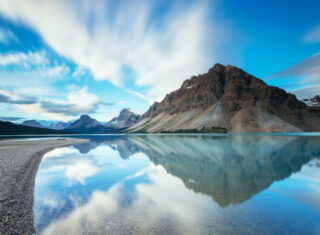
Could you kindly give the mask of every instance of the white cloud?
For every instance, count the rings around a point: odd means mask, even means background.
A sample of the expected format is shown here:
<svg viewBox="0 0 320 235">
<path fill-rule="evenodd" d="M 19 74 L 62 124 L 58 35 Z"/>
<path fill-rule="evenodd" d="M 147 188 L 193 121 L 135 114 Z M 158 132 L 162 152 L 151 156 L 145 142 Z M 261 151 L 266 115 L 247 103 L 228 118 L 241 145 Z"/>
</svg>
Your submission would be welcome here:
<svg viewBox="0 0 320 235">
<path fill-rule="evenodd" d="M 294 93 L 299 99 L 305 98 L 309 98 L 320 93 L 319 91 L 320 79 L 320 53 L 317 53 L 286 69 L 268 77 L 268 79 L 276 78 L 279 82 L 279 78 L 286 79 L 291 78 L 295 78 L 294 82 L 292 82 L 291 86 L 299 87 L 299 89 L 293 89 L 289 87 L 290 92 Z"/>
<path fill-rule="evenodd" d="M 318 26 L 314 28 L 307 32 L 307 33 L 303 38 L 303 42 L 312 43 L 319 43 L 320 41 L 320 26 Z"/>
<path fill-rule="evenodd" d="M 11 30 L 3 28 L 0 28 L 0 43 L 6 44 L 10 44 L 12 42 L 19 42 L 18 38 L 15 35 Z"/>
<path fill-rule="evenodd" d="M 86 73 L 85 69 L 80 66 L 76 68 L 72 74 L 72 77 L 81 77 L 86 74 Z"/>
<path fill-rule="evenodd" d="M 134 176 L 128 177 L 123 181 L 116 183 L 106 191 L 94 191 L 88 201 L 84 204 L 75 208 L 67 214 L 54 221 L 45 228 L 42 232 L 44 234 L 64 234 L 84 232 L 88 232 L 88 228 L 94 231 L 99 231 L 100 233 L 107 234 L 117 231 L 122 231 L 122 233 L 146 234 L 151 234 L 155 231 L 169 232 L 175 234 L 207 234 L 225 218 L 218 206 L 207 196 L 201 194 L 197 194 L 186 188 L 181 180 L 169 174 L 167 174 L 163 167 L 151 165 L 137 173 L 136 177 L 142 175 L 148 178 L 148 183 L 133 181 L 132 193 L 123 190 L 126 183 L 133 179 Z M 202 221 L 206 221 L 207 226 L 203 226 Z M 130 203 L 123 203 L 124 199 L 126 201 L 130 200 Z"/>
<path fill-rule="evenodd" d="M 150 100 L 146 96 L 139 92 L 134 91 L 129 89 L 125 89 L 125 91 L 136 96 L 141 98 L 142 99 L 146 100 L 146 101 L 150 102 Z"/>
<path fill-rule="evenodd" d="M 100 106 L 107 105 L 112 105 L 111 103 L 107 103 L 103 101 L 96 95 L 88 92 L 88 88 L 86 86 L 81 88 L 77 87 L 72 87 L 65 100 L 57 99 L 40 99 L 33 97 L 26 96 L 16 93 L 8 92 L 4 90 L 0 90 L 0 103 L 12 104 L 20 110 L 25 112 L 34 113 L 40 113 L 44 115 L 58 120 L 62 120 L 67 121 L 79 116 L 80 115 L 86 113 L 95 113 Z"/>
<path fill-rule="evenodd" d="M 313 55 L 294 65 L 290 67 L 271 76 L 271 77 L 284 76 L 307 76 L 309 80 L 312 80 L 320 76 L 320 53 L 317 53 Z"/>
<path fill-rule="evenodd" d="M 50 63 L 46 55 L 45 51 L 33 52 L 29 51 L 28 53 L 19 52 L 7 53 L 1 53 L 0 56 L 0 66 L 6 66 L 15 65 L 27 67 L 27 68 L 34 65 L 46 64 Z"/>
<path fill-rule="evenodd" d="M 46 154 L 43 159 L 43 169 L 41 169 L 42 173 L 55 172 L 63 172 L 63 174 L 68 180 L 69 187 L 75 183 L 79 183 L 83 185 L 85 184 L 86 179 L 96 174 L 99 170 L 99 166 L 95 163 L 93 158 L 79 154 L 76 149 L 66 148 L 59 148 L 61 149 L 56 149 Z"/>
<path fill-rule="evenodd" d="M 315 96 L 316 95 L 320 94 L 320 84 L 318 85 L 311 85 L 298 89 L 291 91 L 293 93 L 297 96 L 297 98 L 301 100 L 305 98 L 311 98 Z"/>
<path fill-rule="evenodd" d="M 70 72 L 70 68 L 64 64 L 62 64 L 60 65 L 53 66 L 51 67 L 39 68 L 33 71 L 36 74 L 34 75 L 38 75 L 39 78 L 45 78 L 52 77 L 59 78 L 63 77 L 69 73 Z"/>
<path fill-rule="evenodd" d="M 290 92 L 295 94 L 299 99 L 310 98 L 316 95 L 320 94 L 320 52 L 319 52 L 286 69 L 268 77 L 270 78 L 276 78 L 278 79 L 282 77 L 285 79 L 292 78 L 294 78 L 293 82 L 288 86 Z M 302 39 L 303 42 L 308 43 L 320 43 L 320 26 L 318 26 L 308 31 L 306 35 Z M 298 89 L 294 89 L 290 88 L 290 86 L 299 87 Z"/>
<path fill-rule="evenodd" d="M 41 35 L 45 42 L 59 54 L 69 58 L 80 66 L 89 70 L 96 80 L 108 80 L 118 86 L 124 86 L 123 75 L 124 68 L 129 67 L 135 74 L 135 84 L 139 86 L 149 86 L 150 90 L 146 96 L 150 99 L 158 99 L 163 97 L 165 93 L 178 88 L 184 80 L 192 76 L 206 71 L 217 59 L 212 56 L 222 43 L 227 27 L 221 22 L 216 25 L 209 23 L 207 5 L 202 3 L 172 5 L 167 12 L 155 17 L 153 13 L 157 3 L 150 1 L 120 1 L 117 8 L 113 7 L 111 1 L 95 1 L 94 3 L 86 1 L 65 1 L 61 0 L 51 1 L 39 1 L 33 0 L 25 1 L 13 0 L 9 1 L 0 0 L 0 14 L 16 22 L 21 22 L 30 26 Z"/>
</svg>

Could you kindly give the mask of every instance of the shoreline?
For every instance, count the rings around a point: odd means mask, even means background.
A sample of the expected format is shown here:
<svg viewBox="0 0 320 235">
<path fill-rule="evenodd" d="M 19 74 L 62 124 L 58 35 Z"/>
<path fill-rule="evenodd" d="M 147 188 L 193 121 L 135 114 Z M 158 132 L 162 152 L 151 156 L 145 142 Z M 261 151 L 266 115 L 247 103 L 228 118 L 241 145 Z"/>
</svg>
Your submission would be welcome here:
<svg viewBox="0 0 320 235">
<path fill-rule="evenodd" d="M 33 213 L 34 197 L 34 191 L 35 177 L 40 163 L 44 155 L 48 152 L 56 148 L 65 147 L 86 142 L 89 141 L 85 139 L 67 138 L 63 138 L 55 138 L 39 140 L 26 140 L 8 139 L 0 141 L 0 224 L 0 232 L 6 234 L 19 234 L 21 233 L 32 234 L 36 233 L 34 226 L 34 217 Z"/>
</svg>

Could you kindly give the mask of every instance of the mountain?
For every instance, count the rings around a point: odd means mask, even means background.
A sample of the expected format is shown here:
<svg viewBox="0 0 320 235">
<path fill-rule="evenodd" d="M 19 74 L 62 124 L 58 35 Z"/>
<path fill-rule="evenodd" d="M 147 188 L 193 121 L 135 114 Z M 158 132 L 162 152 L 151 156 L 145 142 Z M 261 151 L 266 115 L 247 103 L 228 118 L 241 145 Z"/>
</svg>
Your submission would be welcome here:
<svg viewBox="0 0 320 235">
<path fill-rule="evenodd" d="M 68 131 L 70 131 L 78 133 L 87 134 L 95 134 L 106 133 L 115 132 L 116 130 L 115 128 L 111 127 L 107 127 L 101 124 L 101 123 L 87 115 L 82 115 L 79 119 L 70 124 L 71 125 L 67 128 L 63 130 Z"/>
<path fill-rule="evenodd" d="M 134 135 L 126 138 L 137 145 L 140 153 L 144 153 L 156 166 L 160 165 L 165 168 L 167 173 L 179 178 L 183 181 L 184 185 L 195 192 L 210 196 L 215 201 L 221 206 L 226 206 L 230 204 L 239 204 L 247 200 L 259 192 L 269 187 L 273 182 L 287 178 L 293 173 L 300 171 L 302 166 L 315 158 L 320 158 L 318 152 L 318 145 L 320 138 L 291 137 L 260 135 L 251 136 L 245 135 L 217 136 L 201 135 L 203 136 L 191 135 L 184 136 L 166 135 Z M 165 146 L 160 149 L 159 146 Z"/>
<path fill-rule="evenodd" d="M 106 127 L 111 127 L 119 129 L 125 128 L 129 127 L 133 125 L 139 121 L 140 115 L 138 115 L 134 113 L 129 109 L 125 108 L 126 109 L 122 109 L 118 117 L 113 118 L 113 119 L 106 124 Z"/>
<path fill-rule="evenodd" d="M 68 128 L 70 125 L 70 123 L 64 122 L 45 121 L 31 120 L 25 120 L 21 125 L 33 127 L 46 128 L 48 129 L 61 130 Z"/>
<path fill-rule="evenodd" d="M 282 89 L 273 86 L 269 86 L 261 80 L 236 67 L 228 65 L 215 64 L 206 74 L 195 76 L 185 81 L 179 89 L 168 94 L 160 103 L 156 102 L 151 106 L 147 112 L 143 114 L 138 123 L 128 129 L 129 132 L 165 132 L 196 131 L 213 132 L 217 131 L 240 132 L 285 132 L 320 131 L 320 109 L 315 107 L 309 107 L 302 102 L 296 99 L 295 95 L 288 93 Z"/>
<path fill-rule="evenodd" d="M 320 96 L 318 95 L 314 96 L 313 98 L 307 99 L 302 100 L 309 106 L 316 107 L 320 107 Z"/>
<path fill-rule="evenodd" d="M 71 123 L 67 122 L 63 122 L 62 121 L 55 123 L 51 123 L 51 124 L 47 126 L 47 128 L 57 130 L 61 130 L 65 129 L 69 127 Z"/>
<path fill-rule="evenodd" d="M 21 125 L 33 127 L 36 127 L 43 128 L 42 124 L 38 121 L 36 120 L 27 120 L 25 121 L 21 124 Z"/>
<path fill-rule="evenodd" d="M 9 122 L 0 121 L 0 135 L 12 135 L 31 134 L 69 134 L 72 132 L 60 131 L 50 129 L 35 127 L 28 126 L 24 125 L 20 125 Z"/>
<path fill-rule="evenodd" d="M 199 135 L 102 135 L 89 138 L 89 142 L 73 146 L 82 153 L 87 153 L 101 145 L 107 145 L 118 152 L 121 158 L 130 159 L 138 157 L 142 153 L 150 159 L 156 166 L 161 165 L 167 173 L 179 178 L 187 188 L 201 194 L 209 196 L 221 206 L 227 206 L 231 204 L 239 204 L 249 199 L 256 194 L 267 188 L 276 181 L 284 179 L 301 170 L 301 167 L 313 159 L 318 159 L 315 164 L 319 163 L 320 137 L 316 136 L 311 138 L 307 137 L 276 135 L 231 135 L 225 136 Z"/>
</svg>

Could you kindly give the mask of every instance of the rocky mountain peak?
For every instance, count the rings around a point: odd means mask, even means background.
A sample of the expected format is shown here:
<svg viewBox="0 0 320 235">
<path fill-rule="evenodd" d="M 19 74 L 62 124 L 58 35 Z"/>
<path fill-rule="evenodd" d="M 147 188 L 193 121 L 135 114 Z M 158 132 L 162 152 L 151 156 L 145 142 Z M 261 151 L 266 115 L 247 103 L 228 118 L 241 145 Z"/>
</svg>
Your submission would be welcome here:
<svg viewBox="0 0 320 235">
<path fill-rule="evenodd" d="M 88 120 L 93 119 L 88 115 L 81 115 L 80 118 L 80 120 Z"/>
<path fill-rule="evenodd" d="M 136 123 L 140 119 L 140 115 L 138 115 L 134 113 L 127 108 L 120 110 L 119 116 L 114 118 L 105 125 L 108 127 L 110 127 L 119 128 L 119 129 L 128 127 Z"/>
<path fill-rule="evenodd" d="M 91 128 L 97 126 L 102 125 L 101 123 L 96 120 L 92 118 L 88 115 L 81 115 L 79 119 L 73 122 L 68 128 L 69 129 L 87 128 Z"/>
<path fill-rule="evenodd" d="M 160 103 L 155 103 L 143 114 L 141 119 L 154 118 L 163 122 L 165 126 L 158 125 L 158 129 L 162 128 L 167 129 L 179 128 L 183 129 L 192 127 L 198 129 L 216 126 L 236 131 L 265 131 L 266 129 L 261 123 L 273 119 L 268 124 L 269 131 L 282 130 L 314 130 L 320 128 L 320 110 L 315 109 L 311 110 L 302 102 L 296 99 L 295 95 L 287 93 L 285 90 L 275 87 L 269 86 L 263 81 L 232 65 L 225 66 L 221 64 L 215 64 L 207 73 L 192 77 L 184 81 L 182 85 L 179 89 L 168 94 L 165 97 Z M 207 117 L 192 117 L 190 116 L 207 112 Z M 185 123 L 181 120 L 170 120 L 181 115 L 180 119 L 186 118 Z M 166 123 L 162 117 L 167 115 L 171 122 Z M 141 121 L 142 125 L 147 122 Z M 147 126 L 151 126 L 150 121 Z"/>
<path fill-rule="evenodd" d="M 209 69 L 208 73 L 216 73 L 223 72 L 225 70 L 226 66 L 222 65 L 224 64 L 216 63 L 213 67 Z"/>
<path fill-rule="evenodd" d="M 134 112 L 131 112 L 129 108 L 125 108 L 121 110 L 119 114 L 119 117 L 120 119 L 125 117 L 131 114 L 132 113 Z"/>
</svg>

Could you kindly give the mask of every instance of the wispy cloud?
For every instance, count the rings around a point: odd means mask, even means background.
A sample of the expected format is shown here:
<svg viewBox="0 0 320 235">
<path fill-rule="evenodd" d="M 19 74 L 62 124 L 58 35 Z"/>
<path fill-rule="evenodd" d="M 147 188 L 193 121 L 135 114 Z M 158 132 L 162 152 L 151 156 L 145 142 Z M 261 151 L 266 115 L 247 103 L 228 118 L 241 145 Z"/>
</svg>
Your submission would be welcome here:
<svg viewBox="0 0 320 235">
<path fill-rule="evenodd" d="M 299 99 L 314 97 L 312 96 L 320 94 L 320 52 L 315 54 L 288 68 L 281 71 L 266 78 L 267 79 L 285 79 L 292 82 L 287 83 L 286 88 L 291 92 L 295 94 Z M 308 31 L 306 35 L 301 40 L 306 43 L 320 43 L 320 26 L 318 26 Z"/>
<path fill-rule="evenodd" d="M 52 59 L 53 56 L 45 50 L 38 50 L 40 51 L 23 53 L 22 52 L 0 53 L 0 89 L 15 91 L 17 93 L 28 95 L 32 94 L 34 96 L 54 96 L 58 93 L 55 90 L 54 84 L 59 81 L 67 79 L 71 72 L 70 68 L 63 60 Z"/>
<path fill-rule="evenodd" d="M 80 66 L 78 66 L 74 71 L 72 74 L 72 77 L 81 77 L 86 74 L 86 73 L 85 69 Z"/>
<path fill-rule="evenodd" d="M 306 82 L 315 81 L 316 81 L 320 82 L 320 53 L 318 53 L 314 55 L 282 71 L 271 76 L 269 77 L 289 76 L 293 77 L 302 76 L 307 78 L 303 80 Z"/>
<path fill-rule="evenodd" d="M 297 95 L 297 97 L 301 99 L 304 98 L 309 98 L 315 95 L 320 94 L 320 53 L 315 53 L 317 54 L 311 56 L 304 60 L 284 70 L 270 76 L 266 79 L 282 78 L 286 79 L 290 78 L 293 82 L 288 84 L 287 89 L 291 92 Z M 297 89 L 293 88 L 295 87 L 300 87 Z"/>
<path fill-rule="evenodd" d="M 310 98 L 314 97 L 315 95 L 319 95 L 320 93 L 320 84 L 316 85 L 309 85 L 299 89 L 294 90 L 293 92 L 299 99 Z"/>
<path fill-rule="evenodd" d="M 179 87 L 182 81 L 191 76 L 202 72 L 209 68 L 216 60 L 214 51 L 219 47 L 227 29 L 221 21 L 217 24 L 209 23 L 207 6 L 203 2 L 199 2 L 177 5 L 173 4 L 167 11 L 156 17 L 155 6 L 161 3 L 154 1 L 119 1 L 116 8 L 111 1 L 70 1 L 61 0 L 51 1 L 37 1 L 33 0 L 27 1 L 13 0 L 9 1 L 0 1 L 0 14 L 16 22 L 21 22 L 31 27 L 38 32 L 45 42 L 59 54 L 71 60 L 80 66 L 89 70 L 96 80 L 108 80 L 118 86 L 125 87 L 124 80 L 124 68 L 129 67 L 135 74 L 134 80 L 136 85 L 150 87 L 147 96 L 152 99 L 158 99 L 168 92 Z"/>
<path fill-rule="evenodd" d="M 50 63 L 46 55 L 45 51 L 33 52 L 29 51 L 28 53 L 19 52 L 7 53 L 1 53 L 0 56 L 0 66 L 5 66 L 16 65 L 20 66 L 29 67 L 35 65 L 46 64 Z"/>
<path fill-rule="evenodd" d="M 33 104 L 37 103 L 37 98 L 33 97 L 22 96 L 17 94 L 14 94 L 7 91 L 1 90 L 0 91 L 0 103 L 17 104 L 24 104 L 26 105 Z"/>
<path fill-rule="evenodd" d="M 0 89 L 0 103 L 12 104 L 24 112 L 39 113 L 61 120 L 69 120 L 82 114 L 86 113 L 90 114 L 95 113 L 100 106 L 106 106 L 113 105 L 112 103 L 108 103 L 101 100 L 95 95 L 88 92 L 87 87 L 79 88 L 73 87 L 67 96 L 67 100 L 55 100 L 41 99 L 30 97 L 8 92 Z"/>
<path fill-rule="evenodd" d="M 0 120 L 5 121 L 14 121 L 12 122 L 21 121 L 25 119 L 26 118 L 16 117 L 4 116 L 0 116 Z"/>
<path fill-rule="evenodd" d="M 18 38 L 15 35 L 11 30 L 3 28 L 0 28 L 0 43 L 6 44 L 10 44 L 12 42 L 17 42 L 15 43 L 19 42 Z"/>
<path fill-rule="evenodd" d="M 318 26 L 314 28 L 307 32 L 307 33 L 303 38 L 303 42 L 310 43 L 319 43 L 320 41 L 320 26 Z"/>
</svg>

